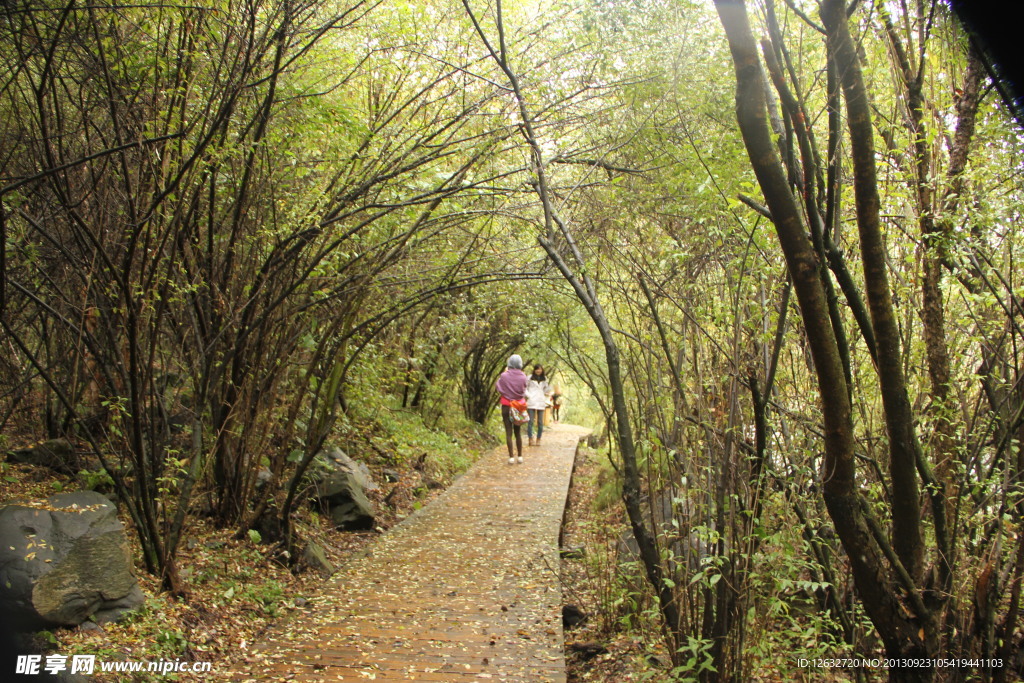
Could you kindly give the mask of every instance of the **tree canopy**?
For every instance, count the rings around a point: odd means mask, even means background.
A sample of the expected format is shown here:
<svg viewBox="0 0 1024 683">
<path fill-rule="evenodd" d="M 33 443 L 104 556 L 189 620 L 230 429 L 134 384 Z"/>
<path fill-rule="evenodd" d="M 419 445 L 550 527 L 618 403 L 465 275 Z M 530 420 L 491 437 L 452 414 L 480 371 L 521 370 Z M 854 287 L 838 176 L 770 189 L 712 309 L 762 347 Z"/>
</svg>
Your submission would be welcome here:
<svg viewBox="0 0 1024 683">
<path fill-rule="evenodd" d="M 204 1 L 198 4 L 24 0 L 0 9 L 0 159 L 0 425 L 4 432 L 75 438 L 103 464 L 140 540 L 146 566 L 173 592 L 185 592 L 175 557 L 204 494 L 218 523 L 244 531 L 266 519 L 277 520 L 281 546 L 293 551 L 302 477 L 356 405 L 402 407 L 433 421 L 445 410 L 494 426 L 494 382 L 510 352 L 551 366 L 593 401 L 596 428 L 610 436 L 609 458 L 678 678 L 745 681 L 766 667 L 786 676 L 779 650 L 901 658 L 975 658 L 983 680 L 1005 680 L 1018 649 L 1024 554 L 1024 407 L 1020 208 L 1024 202 L 1021 130 L 977 48 L 945 2 L 567 0 L 556 2 Z M 891 680 L 968 679 L 933 667 L 896 668 Z M 270 495 L 255 494 L 261 470 L 271 473 Z M 795 600 L 813 607 L 800 621 L 788 612 Z"/>
</svg>

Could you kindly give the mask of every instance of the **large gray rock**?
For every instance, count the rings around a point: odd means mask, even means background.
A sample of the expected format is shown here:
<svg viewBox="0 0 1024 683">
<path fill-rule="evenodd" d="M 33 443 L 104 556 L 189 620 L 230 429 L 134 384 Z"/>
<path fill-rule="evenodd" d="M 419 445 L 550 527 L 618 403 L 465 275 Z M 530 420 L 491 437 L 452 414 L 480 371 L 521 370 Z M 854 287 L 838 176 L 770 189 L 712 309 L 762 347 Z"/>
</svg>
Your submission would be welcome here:
<svg viewBox="0 0 1024 683">
<path fill-rule="evenodd" d="M 88 619 L 101 623 L 114 620 L 141 604 L 145 599 L 131 571 L 130 556 L 122 524 L 117 518 L 115 506 L 101 494 L 89 491 L 56 495 L 38 503 L 9 505 L 0 510 L 0 613 L 8 615 L 17 627 L 25 630 L 54 625 L 77 625 Z"/>
<path fill-rule="evenodd" d="M 332 471 L 339 471 L 350 474 L 354 477 L 359 486 L 365 491 L 374 491 L 379 488 L 373 480 L 369 468 L 365 463 L 354 460 L 339 448 L 332 448 L 323 452 L 328 465 Z"/>
<path fill-rule="evenodd" d="M 338 470 L 330 474 L 317 485 L 318 499 L 328 506 L 332 520 L 338 530 L 371 530 L 375 524 L 375 509 L 367 497 L 358 479 L 353 473 Z"/>
<path fill-rule="evenodd" d="M 326 579 L 336 572 L 336 569 L 328 557 L 325 549 L 317 543 L 308 542 L 303 552 L 303 559 L 309 567 L 319 572 Z"/>
<path fill-rule="evenodd" d="M 331 517 L 338 530 L 369 530 L 375 526 L 375 508 L 366 495 L 366 491 L 376 491 L 378 487 L 371 477 L 369 469 L 365 464 L 354 460 L 339 448 L 328 448 L 319 453 L 317 459 L 317 473 L 313 476 L 314 497 L 328 508 Z"/>
</svg>

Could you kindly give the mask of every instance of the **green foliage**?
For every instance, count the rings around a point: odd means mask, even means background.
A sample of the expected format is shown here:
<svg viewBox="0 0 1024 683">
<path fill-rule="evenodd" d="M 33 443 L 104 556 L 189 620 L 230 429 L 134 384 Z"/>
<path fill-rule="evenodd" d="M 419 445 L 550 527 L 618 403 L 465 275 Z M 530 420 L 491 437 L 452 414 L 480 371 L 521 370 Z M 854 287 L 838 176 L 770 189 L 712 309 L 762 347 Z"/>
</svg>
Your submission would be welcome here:
<svg viewBox="0 0 1024 683">
<path fill-rule="evenodd" d="M 437 428 L 430 428 L 417 413 L 402 410 L 397 408 L 389 409 L 385 408 L 375 414 L 375 421 L 383 433 L 382 435 L 392 446 L 391 453 L 395 464 L 408 464 L 427 453 L 426 462 L 441 476 L 451 477 L 465 470 L 472 462 L 472 454 L 468 452 L 462 444 L 454 429 L 450 432 Z M 454 413 L 447 421 L 453 426 L 457 425 L 467 431 L 472 428 L 459 414 L 456 406 L 452 405 L 448 408 Z"/>
<path fill-rule="evenodd" d="M 271 617 L 278 617 L 283 606 L 284 586 L 278 581 L 274 580 L 249 584 L 240 592 L 239 597 L 253 602 L 260 607 L 265 614 Z"/>
<path fill-rule="evenodd" d="M 57 638 L 53 632 L 49 630 L 44 630 L 37 633 L 36 635 L 45 642 L 56 646 L 59 642 Z"/>
<path fill-rule="evenodd" d="M 113 480 L 109 473 L 104 468 L 97 470 L 82 470 L 78 472 L 77 477 L 83 488 L 94 491 L 105 490 L 111 490 L 114 484 Z"/>
<path fill-rule="evenodd" d="M 143 605 L 117 622 L 106 626 L 108 630 L 129 634 L 140 643 L 146 643 L 144 650 L 136 653 L 139 658 L 176 658 L 184 656 L 190 644 L 188 635 L 168 619 L 169 601 L 165 596 L 148 596 Z M 69 654 L 94 654 L 101 659 L 124 659 L 126 654 L 122 651 L 105 649 L 101 646 L 97 648 L 96 643 L 84 643 L 78 648 L 70 648 Z"/>
<path fill-rule="evenodd" d="M 599 451 L 601 468 L 595 482 L 599 489 L 594 500 L 595 509 L 602 510 L 621 505 L 622 494 L 622 482 L 613 467 L 609 459 L 610 452 L 607 448 Z"/>
<path fill-rule="evenodd" d="M 714 666 L 711 651 L 714 642 L 709 639 L 699 639 L 688 635 L 686 644 L 679 648 L 678 652 L 681 656 L 682 664 L 671 669 L 672 680 L 681 681 L 694 681 L 699 680 L 701 676 L 707 673 L 718 673 Z"/>
</svg>

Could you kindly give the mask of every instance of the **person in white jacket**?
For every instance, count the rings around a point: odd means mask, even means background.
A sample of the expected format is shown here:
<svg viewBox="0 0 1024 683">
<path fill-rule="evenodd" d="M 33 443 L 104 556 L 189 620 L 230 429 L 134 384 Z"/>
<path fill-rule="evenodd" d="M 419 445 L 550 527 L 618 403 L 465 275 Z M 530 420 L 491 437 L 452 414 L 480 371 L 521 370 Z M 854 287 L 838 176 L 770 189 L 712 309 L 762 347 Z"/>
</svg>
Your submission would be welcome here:
<svg viewBox="0 0 1024 683">
<path fill-rule="evenodd" d="M 542 365 L 534 365 L 526 390 L 526 399 L 529 418 L 527 433 L 530 446 L 539 445 L 543 430 L 544 415 L 551 392 Z"/>
</svg>

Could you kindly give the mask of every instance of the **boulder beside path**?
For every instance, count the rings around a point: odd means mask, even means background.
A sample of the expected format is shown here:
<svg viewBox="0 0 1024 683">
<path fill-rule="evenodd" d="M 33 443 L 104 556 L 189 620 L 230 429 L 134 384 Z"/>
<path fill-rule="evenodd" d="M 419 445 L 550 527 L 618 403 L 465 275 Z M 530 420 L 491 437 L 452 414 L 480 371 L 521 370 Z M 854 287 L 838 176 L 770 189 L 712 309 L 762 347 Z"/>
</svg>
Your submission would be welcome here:
<svg viewBox="0 0 1024 683">
<path fill-rule="evenodd" d="M 327 471 L 316 483 L 316 498 L 326 505 L 336 528 L 343 531 L 368 530 L 375 527 L 376 512 L 365 492 L 377 489 L 365 464 L 354 460 L 338 448 L 328 450 L 323 454 Z"/>
<path fill-rule="evenodd" d="M 58 625 L 73 626 L 89 620 L 101 623 L 115 620 L 142 604 L 144 596 L 131 571 L 131 558 L 123 526 L 117 516 L 115 505 L 105 497 L 90 490 L 56 495 L 44 500 L 10 504 L 0 510 L 0 613 L 8 615 L 14 627 L 20 630 L 32 630 Z"/>
</svg>

